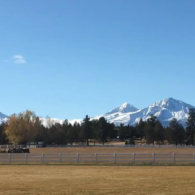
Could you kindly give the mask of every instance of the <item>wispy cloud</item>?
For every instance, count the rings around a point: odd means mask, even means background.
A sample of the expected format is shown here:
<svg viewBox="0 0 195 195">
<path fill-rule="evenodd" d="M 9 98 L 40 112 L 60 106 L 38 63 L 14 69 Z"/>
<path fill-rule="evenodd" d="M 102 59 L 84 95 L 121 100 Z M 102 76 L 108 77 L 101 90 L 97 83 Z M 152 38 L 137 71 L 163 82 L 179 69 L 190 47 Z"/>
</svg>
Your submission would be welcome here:
<svg viewBox="0 0 195 195">
<path fill-rule="evenodd" d="M 19 64 L 25 64 L 26 62 L 26 61 L 23 56 L 19 55 L 15 55 L 13 56 L 14 62 L 14 63 Z"/>
</svg>

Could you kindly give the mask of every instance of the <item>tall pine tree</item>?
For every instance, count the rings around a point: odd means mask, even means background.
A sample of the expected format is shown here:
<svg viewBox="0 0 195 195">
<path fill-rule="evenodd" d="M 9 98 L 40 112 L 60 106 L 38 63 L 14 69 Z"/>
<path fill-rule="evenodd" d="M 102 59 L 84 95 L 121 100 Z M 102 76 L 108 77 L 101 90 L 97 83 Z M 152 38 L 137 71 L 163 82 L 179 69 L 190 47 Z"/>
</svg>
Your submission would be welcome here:
<svg viewBox="0 0 195 195">
<path fill-rule="evenodd" d="M 89 146 L 89 139 L 92 138 L 92 124 L 89 117 L 88 116 L 87 114 L 86 116 L 83 120 L 82 127 L 81 135 L 84 140 L 85 140 L 87 146 L 88 144 Z"/>
<path fill-rule="evenodd" d="M 167 140 L 170 144 L 174 144 L 179 145 L 177 144 L 182 144 L 184 143 L 185 135 L 185 131 L 183 127 L 178 121 L 176 118 L 173 118 L 170 122 L 169 127 L 166 128 L 165 132 L 165 136 Z"/>
<path fill-rule="evenodd" d="M 108 134 L 108 127 L 107 122 L 104 117 L 101 117 L 98 122 L 98 139 L 104 146 L 104 144 L 106 141 Z"/>
<path fill-rule="evenodd" d="M 189 110 L 188 117 L 186 130 L 188 141 L 189 144 L 193 145 L 195 144 L 194 142 L 195 126 L 195 108 L 192 108 Z"/>
<path fill-rule="evenodd" d="M 157 121 L 157 117 L 156 117 L 152 115 L 151 117 L 147 119 L 147 122 L 144 128 L 144 129 L 146 136 L 146 140 L 147 144 L 151 144 L 151 142 L 154 146 L 155 138 L 155 126 Z"/>
</svg>

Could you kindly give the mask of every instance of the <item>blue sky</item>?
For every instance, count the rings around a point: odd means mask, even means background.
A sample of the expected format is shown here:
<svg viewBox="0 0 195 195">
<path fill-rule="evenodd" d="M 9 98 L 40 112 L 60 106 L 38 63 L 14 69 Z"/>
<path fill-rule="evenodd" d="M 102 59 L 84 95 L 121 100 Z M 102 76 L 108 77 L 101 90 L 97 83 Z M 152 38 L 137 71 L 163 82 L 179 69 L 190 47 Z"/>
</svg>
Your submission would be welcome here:
<svg viewBox="0 0 195 195">
<path fill-rule="evenodd" d="M 17 1 L 0 0 L 0 82 L 1 86 L 0 99 L 0 111 L 8 115 L 29 109 L 35 111 L 37 115 L 44 117 L 48 115 L 55 118 L 66 119 L 82 118 L 87 114 L 91 116 L 103 114 L 126 101 L 139 108 L 145 107 L 156 101 L 171 97 L 195 105 L 194 75 L 195 71 L 195 14 L 194 10 L 195 0 L 121 0 L 37 0 L 30 1 L 24 0 Z"/>
</svg>

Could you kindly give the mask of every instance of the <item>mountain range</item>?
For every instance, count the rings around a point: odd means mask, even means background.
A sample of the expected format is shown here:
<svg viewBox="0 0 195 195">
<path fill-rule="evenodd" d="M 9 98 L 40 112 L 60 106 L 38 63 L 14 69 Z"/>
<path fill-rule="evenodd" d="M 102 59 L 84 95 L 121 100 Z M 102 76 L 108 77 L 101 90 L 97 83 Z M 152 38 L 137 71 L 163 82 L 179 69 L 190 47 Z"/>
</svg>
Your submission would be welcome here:
<svg viewBox="0 0 195 195">
<path fill-rule="evenodd" d="M 187 119 L 189 110 L 190 108 L 194 108 L 195 107 L 191 105 L 179 100 L 176 100 L 172 98 L 167 98 L 167 99 L 159 101 L 156 102 L 145 108 L 139 109 L 127 103 L 125 103 L 111 111 L 103 115 L 109 122 L 112 122 L 118 125 L 121 123 L 128 125 L 126 124 L 134 125 L 140 121 L 141 119 L 145 121 L 146 120 L 152 115 L 156 116 L 163 126 L 168 126 L 170 122 L 173 118 L 175 118 L 184 126 L 186 126 Z"/>
<path fill-rule="evenodd" d="M 164 126 L 168 126 L 171 119 L 176 118 L 185 128 L 189 110 L 191 108 L 195 108 L 195 107 L 182 101 L 171 98 L 167 98 L 167 99 L 159 101 L 156 102 L 145 108 L 139 109 L 128 103 L 124 103 L 118 107 L 104 114 L 97 117 L 91 118 L 93 119 L 97 119 L 103 116 L 109 122 L 119 125 L 122 123 L 126 125 L 128 124 L 133 125 L 137 124 L 141 119 L 146 120 L 152 115 L 156 116 L 162 124 Z M 8 116 L 0 112 L 0 122 L 4 121 L 8 119 Z M 63 120 L 57 119 L 52 119 L 52 120 L 55 124 L 57 122 L 62 124 Z M 81 122 L 83 120 L 79 119 L 76 119 L 68 121 L 71 123 L 77 122 Z M 43 118 L 41 119 L 44 125 L 46 125 L 46 120 L 47 119 Z"/>
</svg>

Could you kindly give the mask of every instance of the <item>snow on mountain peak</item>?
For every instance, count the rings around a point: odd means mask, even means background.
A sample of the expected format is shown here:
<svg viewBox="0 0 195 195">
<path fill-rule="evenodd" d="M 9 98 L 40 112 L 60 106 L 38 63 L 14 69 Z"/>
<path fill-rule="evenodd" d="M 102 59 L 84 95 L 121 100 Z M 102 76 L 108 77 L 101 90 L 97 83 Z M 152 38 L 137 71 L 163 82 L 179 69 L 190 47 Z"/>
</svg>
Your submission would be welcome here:
<svg viewBox="0 0 195 195">
<path fill-rule="evenodd" d="M 194 107 L 191 105 L 176 99 L 169 97 L 164 100 L 158 101 L 145 108 L 139 110 L 135 108 L 136 109 L 132 109 L 132 106 L 127 103 L 122 104 L 121 106 L 104 115 L 105 118 L 109 121 L 114 123 L 118 125 L 121 123 L 127 124 L 134 125 L 141 119 L 146 120 L 152 115 L 156 116 L 164 126 L 168 126 L 170 121 L 174 118 L 175 118 L 184 126 L 186 125 L 189 109 Z"/>
<path fill-rule="evenodd" d="M 167 98 L 164 100 L 158 101 L 154 103 L 150 106 L 148 107 L 150 108 L 155 107 L 155 109 L 160 109 L 160 110 L 164 109 L 168 109 L 168 110 L 176 112 L 178 111 L 185 110 L 185 112 L 188 112 L 190 107 L 191 109 L 193 106 L 184 102 L 183 102 L 179 100 L 177 100 L 173 98 Z"/>
<path fill-rule="evenodd" d="M 145 121 L 146 120 L 152 115 L 156 116 L 163 126 L 168 126 L 170 121 L 174 118 L 175 118 L 184 126 L 186 125 L 189 109 L 194 107 L 191 105 L 176 99 L 169 97 L 164 100 L 158 101 L 145 108 L 139 109 L 126 102 L 109 112 L 104 115 L 97 117 L 91 119 L 97 119 L 101 117 L 105 117 L 108 122 L 115 123 L 116 125 L 120 125 L 122 123 L 126 125 L 128 124 L 133 125 L 134 125 L 140 121 L 140 119 L 141 119 Z M 4 121 L 9 117 L 1 113 L 0 114 L 0 123 Z M 63 120 L 55 119 L 51 119 L 55 122 L 63 123 Z M 83 120 L 73 120 L 68 122 L 73 123 L 76 121 L 80 123 Z M 43 120 L 43 124 L 46 119 L 41 119 Z"/>
<path fill-rule="evenodd" d="M 8 121 L 7 120 L 8 116 L 7 116 L 4 114 L 0 112 L 0 123 Z"/>
<path fill-rule="evenodd" d="M 127 105 L 131 105 L 126 102 L 124 103 L 119 107 L 123 108 L 129 106 Z"/>
<path fill-rule="evenodd" d="M 119 108 L 119 112 L 133 112 L 138 110 L 138 109 L 126 102 L 122 104 Z"/>
<path fill-rule="evenodd" d="M 124 103 L 118 107 L 107 113 L 105 114 L 111 114 L 119 112 L 122 113 L 134 112 L 138 110 L 137 108 L 130 104 L 126 102 Z"/>
</svg>

